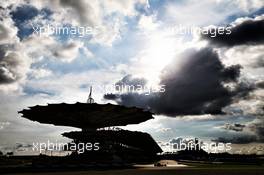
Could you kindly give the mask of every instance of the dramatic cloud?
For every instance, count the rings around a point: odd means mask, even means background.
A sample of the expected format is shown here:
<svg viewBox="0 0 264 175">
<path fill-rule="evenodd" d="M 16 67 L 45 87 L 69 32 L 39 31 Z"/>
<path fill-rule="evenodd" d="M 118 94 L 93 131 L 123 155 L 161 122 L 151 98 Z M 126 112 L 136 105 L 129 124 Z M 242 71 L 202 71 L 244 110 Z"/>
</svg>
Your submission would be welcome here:
<svg viewBox="0 0 264 175">
<path fill-rule="evenodd" d="M 95 20 L 98 20 L 98 10 L 96 11 L 97 10 L 93 8 L 89 1 L 79 0 L 80 1 L 72 0 L 60 0 L 59 2 L 59 6 L 60 5 L 63 7 L 72 9 L 71 13 L 72 12 L 73 12 L 80 22 L 82 24 L 87 24 L 94 25 L 98 22 Z"/>
<path fill-rule="evenodd" d="M 138 86 L 142 86 L 146 85 L 147 81 L 146 79 L 142 78 L 133 78 L 132 75 L 126 75 L 126 76 L 121 79 L 121 80 L 116 83 L 117 86 L 122 86 L 129 85 L 136 86 L 140 85 Z"/>
<path fill-rule="evenodd" d="M 18 42 L 18 37 L 16 36 L 18 31 L 18 29 L 16 28 L 12 19 L 8 13 L 0 8 L 0 44 L 9 44 L 13 43 Z"/>
<path fill-rule="evenodd" d="M 38 69 L 32 69 L 30 72 L 30 76 L 36 79 L 43 78 L 44 77 L 51 76 L 52 75 L 52 71 L 51 71 L 47 69 L 40 68 Z"/>
<path fill-rule="evenodd" d="M 112 94 L 110 98 L 115 98 L 118 103 L 128 106 L 136 106 L 149 109 L 158 114 L 163 114 L 171 116 L 180 115 L 214 114 L 222 114 L 222 108 L 230 104 L 235 96 L 245 96 L 250 88 L 245 87 L 241 88 L 237 81 L 238 76 L 239 78 L 240 66 L 225 67 L 220 61 L 217 53 L 210 48 L 204 48 L 200 50 L 189 50 L 184 53 L 181 59 L 183 63 L 176 65 L 173 63 L 166 67 L 163 71 L 160 84 L 165 86 L 166 91 L 163 93 L 154 93 L 148 96 L 134 93 L 123 94 L 119 95 L 119 99 Z M 226 83 L 235 83 L 235 86 L 233 90 L 223 85 Z"/>
<path fill-rule="evenodd" d="M 135 126 L 131 126 L 132 130 L 140 129 L 151 133 L 155 139 L 162 140 L 179 136 L 210 137 L 228 136 L 247 137 L 243 142 L 250 142 L 246 140 L 261 142 L 263 137 L 263 107 L 263 60 L 264 56 L 263 37 L 259 29 L 263 29 L 263 17 L 251 18 L 263 12 L 263 0 L 240 0 L 232 1 L 206 0 L 200 3 L 196 3 L 192 0 L 182 2 L 137 0 L 98 0 L 94 1 L 76 0 L 47 0 L 43 1 L 23 0 L 9 0 L 0 2 L 0 91 L 1 101 L 0 120 L 0 140 L 12 145 L 12 149 L 23 150 L 37 135 L 41 140 L 55 136 L 60 131 L 50 126 L 36 125 L 32 122 L 18 119 L 17 111 L 32 105 L 63 102 L 72 103 L 77 101 L 85 102 L 89 93 L 89 87 L 93 85 L 93 97 L 97 103 L 106 103 L 101 98 L 104 93 L 104 99 L 113 100 L 118 104 L 141 107 L 159 114 L 151 122 Z M 204 35 L 202 41 L 190 34 L 175 35 L 175 29 L 180 26 L 193 27 L 226 24 L 239 16 L 245 16 L 231 23 L 232 34 L 228 36 L 218 36 L 214 38 Z M 64 34 L 54 34 L 34 35 L 31 24 L 38 26 L 96 27 L 96 32 L 83 37 Z M 166 92 L 140 93 L 119 93 L 105 94 L 106 90 L 101 87 L 114 84 L 136 86 L 165 85 Z M 260 120 L 248 123 L 248 118 L 258 116 Z M 214 128 L 225 123 L 230 123 L 227 128 Z M 243 114 L 247 113 L 244 118 L 236 117 L 237 113 Z M 183 51 L 183 56 L 173 57 Z M 215 48 L 207 48 L 206 43 Z M 202 49 L 197 49 L 185 50 L 193 47 Z M 225 112 L 229 115 L 217 115 Z M 180 115 L 185 117 L 171 118 Z M 94 88 L 98 84 L 101 88 Z M 226 110 L 230 105 L 232 109 Z M 170 61 L 175 57 L 175 62 Z M 186 125 L 191 126 L 186 130 Z"/>
<path fill-rule="evenodd" d="M 223 137 L 216 139 L 220 142 L 243 143 L 260 142 L 260 143 L 264 142 L 264 120 L 263 116 L 258 116 L 257 118 L 250 122 L 248 122 L 244 124 L 240 124 L 238 123 L 234 124 L 226 123 L 222 128 L 228 131 L 236 131 L 236 133 L 237 135 L 231 138 L 227 138 Z M 264 110 L 264 107 L 261 109 Z"/>
<path fill-rule="evenodd" d="M 83 47 L 83 43 L 79 41 L 75 40 L 69 40 L 63 43 L 56 41 L 53 37 L 49 36 L 39 36 L 33 35 L 21 41 L 23 49 L 27 52 L 27 54 L 31 56 L 36 62 L 38 61 L 44 57 L 47 58 L 54 58 L 60 60 L 60 61 L 68 63 L 72 61 L 77 57 L 79 53 L 79 49 L 83 48 L 87 51 L 90 51 L 89 50 Z M 92 53 L 89 54 L 92 55 Z"/>
<path fill-rule="evenodd" d="M 223 55 L 224 55 L 224 62 L 228 64 L 240 64 L 244 69 L 245 67 L 245 73 L 248 73 L 249 70 L 247 69 L 249 68 L 251 69 L 264 67 L 264 45 L 253 45 L 255 46 L 239 45 L 241 46 L 232 47 L 225 51 Z"/>
<path fill-rule="evenodd" d="M 223 21 L 227 18 L 231 16 L 236 12 L 243 13 L 243 11 L 251 12 L 257 9 L 263 5 L 263 1 L 259 0 L 235 0 L 237 1 L 229 0 L 220 1 L 218 0 L 204 0 L 198 3 L 193 0 L 185 0 L 184 2 L 176 3 L 172 1 L 166 7 L 166 11 L 161 15 L 164 15 L 164 21 L 167 21 L 171 23 L 177 24 L 190 25 L 188 26 L 194 25 L 203 26 L 209 24 L 216 24 L 220 22 L 218 21 Z"/>
<path fill-rule="evenodd" d="M 13 26 L 11 22 L 9 21 L 11 20 L 6 20 L 4 21 L 0 19 L 0 44 L 6 44 L 12 42 L 12 41 L 17 40 L 16 33 L 17 35 L 17 29 L 14 27 Z"/>
<path fill-rule="evenodd" d="M 105 15 L 110 15 L 113 13 L 117 13 L 121 14 L 125 16 L 129 16 L 136 15 L 136 11 L 135 8 L 136 4 L 147 5 L 147 0 L 131 0 L 121 1 L 117 0 L 105 1 L 95 1 L 91 3 L 91 2 L 83 0 L 59 0 L 57 1 L 51 1 L 51 5 L 52 4 L 56 7 L 55 10 L 65 10 L 65 12 L 69 12 L 71 13 L 71 17 L 69 18 L 76 19 L 81 24 L 86 24 L 94 26 L 97 25 L 102 25 L 100 24 L 104 22 L 103 21 L 102 17 Z"/>
<path fill-rule="evenodd" d="M 256 86 L 259 88 L 264 89 L 264 81 L 258 81 L 257 83 L 256 81 Z"/>
<path fill-rule="evenodd" d="M 28 149 L 32 149 L 33 145 L 32 144 L 22 143 L 16 143 L 15 147 L 14 148 L 15 151 L 17 152 L 21 152 L 28 151 Z"/>
<path fill-rule="evenodd" d="M 7 84 L 12 83 L 21 79 L 24 78 L 27 71 L 29 67 L 28 68 L 28 63 L 25 61 L 27 61 L 20 52 L 10 48 L 12 46 L 4 45 L 0 45 L 0 84 Z"/>
<path fill-rule="evenodd" d="M 118 95 L 111 93 L 109 94 L 104 94 L 104 99 L 109 100 L 116 100 L 120 97 Z"/>
<path fill-rule="evenodd" d="M 79 50 L 83 45 L 79 42 L 70 42 L 63 45 L 59 47 L 55 49 L 57 50 L 54 52 L 54 56 L 60 58 L 61 60 L 66 62 L 70 62 L 76 58 L 79 52 Z"/>
<path fill-rule="evenodd" d="M 232 46 L 243 45 L 252 45 L 263 44 L 264 42 L 264 21 L 263 16 L 256 19 L 251 19 L 245 20 L 242 22 L 231 27 L 231 33 L 229 34 L 217 34 L 214 38 L 210 33 L 208 34 L 203 34 L 202 38 L 207 40 L 211 43 L 217 46 L 232 47 Z"/>
<path fill-rule="evenodd" d="M 264 111 L 263 96 L 263 66 L 264 58 L 263 60 L 264 30 L 264 19 L 263 14 L 262 16 L 258 16 L 253 19 L 251 18 L 240 18 L 231 24 L 231 35 L 222 35 L 218 34 L 215 38 L 209 35 L 203 35 L 202 38 L 208 41 L 214 46 L 219 47 L 221 54 L 223 62 L 227 65 L 231 65 L 238 64 L 244 68 L 241 72 L 243 80 L 244 78 L 251 82 L 254 90 L 248 95 L 246 99 L 241 99 L 231 105 L 230 104 L 231 110 L 227 109 L 227 110 L 232 111 L 233 109 L 234 114 L 245 115 L 252 117 L 254 116 L 258 118 L 252 122 L 248 122 L 241 124 L 238 123 L 234 124 L 230 124 L 228 123 L 221 127 L 231 133 L 235 131 L 235 136 L 231 137 L 222 137 L 217 139 L 218 141 L 223 142 L 242 143 L 240 144 L 247 143 L 256 142 L 260 143 L 264 142 L 264 124 L 263 115 Z M 246 87 L 244 86 L 239 86 L 241 88 Z M 243 97 L 246 94 L 242 94 Z"/>
<path fill-rule="evenodd" d="M 230 138 L 220 137 L 216 139 L 212 140 L 212 141 L 216 142 L 225 143 L 242 144 L 246 144 L 254 142 L 256 142 L 256 136 L 252 135 L 244 135 L 246 136 L 241 136 Z"/>
<path fill-rule="evenodd" d="M 264 142 L 264 120 L 263 116 L 259 116 L 259 117 L 251 122 L 247 123 L 246 127 L 249 131 L 254 133 L 256 136 L 256 141 L 263 142 Z M 263 112 L 264 110 L 264 105 L 262 108 Z"/>
<path fill-rule="evenodd" d="M 223 126 L 224 129 L 229 130 L 238 131 L 236 132 L 242 131 L 245 127 L 245 125 L 237 123 L 233 124 L 227 123 Z"/>
</svg>

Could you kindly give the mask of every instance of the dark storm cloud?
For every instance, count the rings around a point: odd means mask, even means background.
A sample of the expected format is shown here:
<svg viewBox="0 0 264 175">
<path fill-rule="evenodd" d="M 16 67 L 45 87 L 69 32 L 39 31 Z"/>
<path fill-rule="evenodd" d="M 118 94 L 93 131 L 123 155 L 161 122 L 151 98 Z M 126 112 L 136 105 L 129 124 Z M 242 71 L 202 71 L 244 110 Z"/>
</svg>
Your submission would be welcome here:
<svg viewBox="0 0 264 175">
<path fill-rule="evenodd" d="M 256 135 L 257 139 L 258 140 L 262 142 L 264 142 L 264 120 L 263 116 L 260 116 L 257 121 L 258 122 L 253 122 L 248 124 L 247 126 L 249 129 L 250 130 Z M 264 107 L 262 107 L 262 111 L 264 111 Z"/>
<path fill-rule="evenodd" d="M 247 45 L 252 45 L 263 44 L 264 42 L 264 19 L 260 20 L 247 20 L 233 27 L 231 27 L 231 34 L 217 34 L 214 38 L 211 34 L 206 34 L 202 35 L 202 39 L 206 39 L 207 40 L 211 43 L 217 46 L 224 47 L 229 47 L 246 44 Z"/>
<path fill-rule="evenodd" d="M 264 81 L 260 81 L 256 82 L 256 87 L 263 89 L 264 89 Z"/>
<path fill-rule="evenodd" d="M 184 115 L 215 114 L 222 114 L 222 108 L 230 104 L 235 97 L 241 95 L 241 94 L 246 95 L 249 89 L 245 88 L 232 90 L 222 84 L 230 82 L 237 84 L 237 79 L 239 76 L 240 66 L 225 67 L 220 61 L 217 53 L 210 48 L 204 48 L 200 50 L 189 50 L 184 53 L 182 58 L 183 62 L 180 66 L 173 63 L 167 66 L 163 71 L 160 84 L 165 86 L 166 91 L 163 93 L 153 93 L 147 96 L 145 95 L 134 93 L 120 94 L 118 100 L 115 96 L 114 100 L 123 105 L 130 106 L 135 106 L 148 109 L 157 114 L 164 114 L 169 116 Z"/>
<path fill-rule="evenodd" d="M 246 136 L 241 136 L 230 138 L 219 137 L 219 138 L 213 140 L 211 140 L 215 142 L 226 143 L 241 144 L 246 144 L 250 143 L 255 142 L 257 141 L 257 137 L 253 135 L 244 135 Z"/>
<path fill-rule="evenodd" d="M 127 85 L 128 86 L 136 88 L 135 89 L 139 87 L 144 87 L 146 85 L 147 81 L 146 79 L 142 78 L 136 78 L 129 74 L 129 75 L 124 76 L 122 79 L 115 83 L 115 88 L 117 91 L 121 91 L 125 89 Z M 117 94 L 109 93 L 111 94 L 106 94 L 104 95 L 104 99 L 111 100 L 118 100 L 118 98 L 123 97 Z M 133 98 L 136 96 L 136 94 L 134 94 L 130 97 Z M 130 95 L 129 95 L 125 97 L 128 98 L 129 98 Z"/>
<path fill-rule="evenodd" d="M 109 94 L 104 94 L 104 99 L 109 100 L 115 100 L 119 98 L 120 97 L 116 94 L 111 93 Z"/>
<path fill-rule="evenodd" d="M 16 143 L 14 147 L 15 151 L 17 152 L 26 151 L 32 148 L 33 146 L 33 145 L 25 143 Z"/>
<path fill-rule="evenodd" d="M 119 95 L 119 97 L 116 101 L 120 104 L 127 106 L 134 106 L 142 108 L 149 109 L 151 108 L 152 112 L 157 112 L 154 106 L 152 106 L 151 102 L 157 98 L 156 96 L 146 95 L 135 93 L 125 93 L 127 94 L 123 94 Z"/>
<path fill-rule="evenodd" d="M 121 85 L 126 85 L 139 86 L 137 85 L 144 86 L 147 82 L 147 80 L 143 78 L 135 78 L 131 76 L 133 75 L 128 74 L 130 75 L 127 75 L 121 79 L 121 80 L 116 83 L 116 85 L 123 86 Z"/>
<path fill-rule="evenodd" d="M 246 124 L 240 124 L 238 123 L 234 124 L 230 124 L 228 123 L 224 125 L 223 129 L 230 130 L 238 132 L 239 136 L 238 136 L 231 138 L 225 138 L 223 137 L 216 139 L 220 142 L 242 143 L 247 143 L 256 142 L 263 143 L 264 141 L 264 118 L 261 116 L 260 116 L 255 120 L 253 120 L 253 121 Z"/>
<path fill-rule="evenodd" d="M 235 131 L 238 132 L 243 131 L 243 129 L 247 126 L 242 124 L 237 123 L 233 124 L 227 123 L 223 126 L 224 129 L 229 130 Z"/>
</svg>

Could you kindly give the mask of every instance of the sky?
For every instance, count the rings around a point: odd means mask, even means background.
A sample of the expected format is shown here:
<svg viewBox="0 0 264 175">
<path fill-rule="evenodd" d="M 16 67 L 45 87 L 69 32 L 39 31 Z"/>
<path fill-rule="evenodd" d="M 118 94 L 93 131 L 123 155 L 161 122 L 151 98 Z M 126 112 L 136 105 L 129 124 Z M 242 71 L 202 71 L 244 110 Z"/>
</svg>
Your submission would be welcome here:
<svg viewBox="0 0 264 175">
<path fill-rule="evenodd" d="M 74 128 L 42 124 L 22 118 L 18 111 L 34 105 L 45 105 L 49 103 L 64 103 L 86 102 L 89 94 L 89 87 L 93 86 L 93 97 L 96 103 L 110 103 L 128 106 L 134 106 L 149 110 L 154 113 L 154 119 L 142 123 L 138 125 L 130 125 L 122 128 L 147 132 L 165 149 L 166 145 L 180 138 L 198 138 L 204 141 L 214 142 L 232 143 L 233 147 L 232 153 L 251 153 L 264 154 L 264 92 L 264 2 L 260 0 L 148 0 L 95 0 L 91 1 L 77 0 L 45 0 L 41 1 L 25 0 L 9 0 L 0 2 L 0 138 L 0 151 L 14 151 L 18 154 L 33 142 L 44 142 L 48 140 L 59 141 L 69 141 L 60 135 L 64 131 L 79 130 Z M 147 88 L 141 91 L 117 91 L 114 85 L 139 85 Z M 53 31 L 47 27 L 75 29 L 70 33 L 61 33 Z"/>
</svg>

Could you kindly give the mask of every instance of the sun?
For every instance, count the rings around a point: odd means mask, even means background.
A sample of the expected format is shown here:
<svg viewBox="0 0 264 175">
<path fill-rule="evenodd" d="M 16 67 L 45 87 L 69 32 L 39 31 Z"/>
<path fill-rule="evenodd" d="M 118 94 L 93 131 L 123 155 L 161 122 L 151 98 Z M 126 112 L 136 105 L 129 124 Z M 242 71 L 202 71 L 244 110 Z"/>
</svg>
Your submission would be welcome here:
<svg viewBox="0 0 264 175">
<path fill-rule="evenodd" d="M 140 63 L 140 64 L 144 65 L 144 68 L 143 75 L 148 81 L 151 84 L 157 85 L 159 82 L 160 74 L 163 69 L 172 62 L 177 52 L 177 50 L 182 50 L 181 41 L 179 38 L 175 38 L 167 35 L 163 33 L 155 32 L 155 33 L 148 37 L 145 44 L 145 49 L 141 52 Z"/>
</svg>

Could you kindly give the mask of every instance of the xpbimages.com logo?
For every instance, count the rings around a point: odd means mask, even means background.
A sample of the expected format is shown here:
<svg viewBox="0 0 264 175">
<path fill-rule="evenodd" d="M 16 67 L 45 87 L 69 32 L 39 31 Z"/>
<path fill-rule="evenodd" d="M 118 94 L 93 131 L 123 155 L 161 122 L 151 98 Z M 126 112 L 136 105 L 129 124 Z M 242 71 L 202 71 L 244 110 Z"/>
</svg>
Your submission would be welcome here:
<svg viewBox="0 0 264 175">
<path fill-rule="evenodd" d="M 194 35 L 192 34 L 201 35 L 206 35 L 213 38 L 220 35 L 230 35 L 232 32 L 232 27 L 230 26 L 224 26 L 226 27 L 220 26 L 213 26 L 213 25 L 205 27 L 200 27 L 192 25 L 187 25 L 177 24 L 179 25 L 170 26 L 166 27 L 167 31 L 174 34 L 175 36 L 180 35 Z"/>
<path fill-rule="evenodd" d="M 32 24 L 31 25 L 33 30 L 33 34 L 40 36 L 53 35 L 69 35 L 79 37 L 83 37 L 87 36 L 96 35 L 103 31 L 102 30 L 99 26 L 94 27 L 88 26 L 76 26 L 58 25 L 52 25 L 48 24 L 43 26 Z"/>
<path fill-rule="evenodd" d="M 86 151 L 98 151 L 100 148 L 100 143 L 97 142 L 93 143 L 89 142 L 85 143 L 80 142 L 78 143 L 70 142 L 72 143 L 56 142 L 52 142 L 48 140 L 47 142 L 33 142 L 32 147 L 32 151 L 36 151 L 40 153 L 44 153 L 47 151 L 72 151 L 80 153 L 84 153 Z"/>
<path fill-rule="evenodd" d="M 212 142 L 209 143 L 205 142 L 198 142 L 198 141 L 196 138 L 195 140 L 189 139 L 191 140 L 185 139 L 178 139 L 178 141 L 177 142 L 173 142 L 169 143 L 169 148 L 171 152 L 183 150 L 191 150 L 196 151 L 205 150 L 211 152 L 227 152 L 232 150 L 232 144 L 230 143 Z"/>
</svg>

